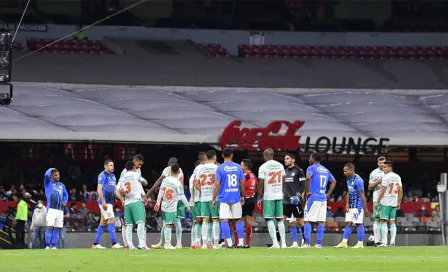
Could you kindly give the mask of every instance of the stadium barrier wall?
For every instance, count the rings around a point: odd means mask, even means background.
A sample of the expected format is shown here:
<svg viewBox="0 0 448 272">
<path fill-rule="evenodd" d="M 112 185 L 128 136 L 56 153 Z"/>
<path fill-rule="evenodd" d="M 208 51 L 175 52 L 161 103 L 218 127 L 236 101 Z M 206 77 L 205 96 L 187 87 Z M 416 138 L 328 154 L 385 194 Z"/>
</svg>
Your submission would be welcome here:
<svg viewBox="0 0 448 272">
<path fill-rule="evenodd" d="M 301 32 L 279 31 L 266 31 L 264 36 L 265 44 L 272 45 L 331 46 L 445 46 L 448 42 L 448 33 L 375 33 L 363 32 L 345 33 L 323 32 Z M 238 55 L 238 45 L 243 44 L 249 44 L 251 31 L 225 30 L 185 29 L 157 28 L 115 26 L 94 26 L 86 30 L 89 40 L 100 40 L 106 36 L 110 37 L 134 39 L 181 40 L 191 40 L 198 44 L 207 43 L 218 43 L 225 47 L 232 55 Z M 16 40 L 24 44 L 26 43 L 26 38 L 44 38 L 48 39 L 64 37 L 71 33 L 75 33 L 77 26 L 73 25 L 47 25 L 46 32 L 35 32 L 19 31 Z"/>
<path fill-rule="evenodd" d="M 396 239 L 396 246 L 442 246 L 442 239 L 440 234 L 397 234 Z M 68 232 L 66 236 L 66 242 L 67 248 L 90 248 L 95 237 L 96 233 L 93 232 L 89 233 L 72 233 Z M 268 233 L 252 233 L 251 246 L 255 246 L 262 247 L 271 242 L 270 238 Z M 323 246 L 334 246 L 341 242 L 342 234 L 326 233 L 323 240 Z M 156 233 L 147 233 L 147 244 L 156 244 L 160 239 L 160 234 Z M 101 244 L 107 247 L 111 247 L 111 244 L 108 233 L 104 233 L 101 240 Z M 189 247 L 190 243 L 190 232 L 183 232 L 183 247 Z M 353 234 L 349 241 L 349 245 L 355 245 L 357 240 L 356 234 Z M 292 242 L 289 233 L 287 233 L 287 244 L 291 246 Z M 312 245 L 315 245 L 316 236 L 314 232 L 312 235 Z M 137 236 L 134 232 L 134 246 L 138 245 Z M 121 233 L 117 233 L 117 238 L 120 243 L 122 242 Z M 365 241 L 366 243 L 371 234 L 366 234 Z M 175 235 L 172 236 L 172 244 L 175 245 Z"/>
</svg>

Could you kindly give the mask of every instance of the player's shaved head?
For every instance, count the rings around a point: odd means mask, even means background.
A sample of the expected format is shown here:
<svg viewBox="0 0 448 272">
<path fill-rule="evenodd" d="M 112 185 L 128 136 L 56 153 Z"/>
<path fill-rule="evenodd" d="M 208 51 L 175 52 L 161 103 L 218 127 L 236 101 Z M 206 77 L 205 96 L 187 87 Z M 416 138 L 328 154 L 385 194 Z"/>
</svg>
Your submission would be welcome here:
<svg viewBox="0 0 448 272">
<path fill-rule="evenodd" d="M 129 170 L 133 170 L 135 165 L 134 162 L 135 161 L 127 161 L 125 165 L 126 170 L 131 171 Z"/>
<path fill-rule="evenodd" d="M 105 160 L 103 165 L 106 166 L 110 163 L 114 163 L 113 162 L 111 159 L 107 159 Z"/>
<path fill-rule="evenodd" d="M 392 169 L 393 169 L 393 162 L 391 161 L 385 161 L 384 164 L 386 166 Z"/>
<path fill-rule="evenodd" d="M 198 159 L 200 163 L 201 163 L 207 160 L 207 157 L 206 152 L 200 152 L 198 155 Z"/>
<path fill-rule="evenodd" d="M 310 157 L 316 162 L 321 162 L 322 160 L 322 158 L 321 154 L 317 153 L 313 153 Z"/>
<path fill-rule="evenodd" d="M 231 148 L 225 148 L 223 151 L 223 157 L 227 159 L 228 159 L 232 158 L 233 154 L 233 149 Z"/>
<path fill-rule="evenodd" d="M 267 160 L 265 161 L 272 160 L 274 156 L 274 152 L 272 148 L 269 148 L 267 149 L 263 152 L 264 159 Z"/>
<path fill-rule="evenodd" d="M 352 163 L 347 163 L 347 165 L 346 163 L 344 167 L 350 169 L 351 170 L 355 170 L 355 165 Z"/>
<path fill-rule="evenodd" d="M 143 163 L 144 162 L 144 158 L 143 155 L 139 154 L 138 154 L 133 157 L 133 161 L 138 161 Z"/>
<path fill-rule="evenodd" d="M 247 169 L 247 170 L 251 170 L 252 166 L 252 161 L 249 159 L 244 159 L 243 158 L 242 163 Z"/>
<path fill-rule="evenodd" d="M 169 167 L 174 165 L 177 164 L 178 164 L 178 162 L 177 158 L 173 157 L 171 157 L 168 162 L 168 165 Z"/>
<path fill-rule="evenodd" d="M 178 174 L 180 170 L 180 166 L 177 164 L 173 164 L 175 165 L 171 165 L 171 170 L 172 174 Z"/>
<path fill-rule="evenodd" d="M 379 162 L 380 161 L 386 161 L 386 157 L 382 156 L 378 157 L 377 161 Z"/>
<path fill-rule="evenodd" d="M 208 160 L 212 160 L 212 159 L 216 158 L 216 152 L 217 151 L 211 150 L 207 152 L 206 155 L 206 156 Z"/>
</svg>

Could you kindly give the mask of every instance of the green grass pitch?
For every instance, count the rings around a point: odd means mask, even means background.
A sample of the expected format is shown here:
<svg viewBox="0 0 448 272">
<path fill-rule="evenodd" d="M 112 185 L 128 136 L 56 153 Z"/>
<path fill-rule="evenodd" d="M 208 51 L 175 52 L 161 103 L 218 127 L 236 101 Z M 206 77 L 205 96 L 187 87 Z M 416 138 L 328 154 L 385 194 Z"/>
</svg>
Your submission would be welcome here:
<svg viewBox="0 0 448 272">
<path fill-rule="evenodd" d="M 278 249 L 256 248 L 247 249 L 195 250 L 188 249 L 176 250 L 150 250 L 146 251 L 136 250 L 128 251 L 120 249 L 115 250 L 109 249 L 102 250 L 94 249 L 38 250 L 0 250 L 0 260 L 2 271 L 14 272 L 19 271 L 72 272 L 103 271 L 107 272 L 118 271 L 123 272 L 140 271 L 207 271 L 211 272 L 216 271 L 296 271 L 383 271 L 448 271 L 448 248 L 440 247 L 397 247 L 391 248 L 337 249 L 330 247 L 319 249 Z"/>
</svg>

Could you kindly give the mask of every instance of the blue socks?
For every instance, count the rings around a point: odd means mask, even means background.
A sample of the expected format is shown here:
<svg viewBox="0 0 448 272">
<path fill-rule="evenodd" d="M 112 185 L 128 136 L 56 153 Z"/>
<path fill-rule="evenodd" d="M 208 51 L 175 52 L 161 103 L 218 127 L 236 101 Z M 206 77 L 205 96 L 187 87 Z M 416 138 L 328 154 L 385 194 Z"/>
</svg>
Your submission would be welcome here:
<svg viewBox="0 0 448 272">
<path fill-rule="evenodd" d="M 297 227 L 293 226 L 288 227 L 290 228 L 290 231 L 293 243 L 297 243 Z"/>
<path fill-rule="evenodd" d="M 46 245 L 48 247 L 50 247 L 51 246 L 51 242 L 53 230 L 47 229 L 45 233 Z"/>
<path fill-rule="evenodd" d="M 318 227 L 317 225 L 317 240 L 316 244 L 322 245 L 321 244 L 323 239 L 324 233 L 324 227 L 323 225 L 319 225 Z"/>
<path fill-rule="evenodd" d="M 114 245 L 118 242 L 116 240 L 115 223 L 110 223 L 112 224 L 108 224 L 108 229 L 112 244 L 113 245 Z"/>
<path fill-rule="evenodd" d="M 223 240 L 224 239 L 224 235 L 222 227 L 222 223 L 221 222 L 220 233 L 220 240 Z"/>
<path fill-rule="evenodd" d="M 365 234 L 365 230 L 363 225 L 359 226 L 358 226 L 357 230 L 358 238 L 358 242 L 359 242 L 363 243 Z"/>
<path fill-rule="evenodd" d="M 222 231 L 223 235 L 226 239 L 230 239 L 231 237 L 230 227 L 227 221 L 221 223 L 220 227 Z"/>
<path fill-rule="evenodd" d="M 243 239 L 244 237 L 244 225 L 242 221 L 240 221 L 236 223 L 236 229 L 238 236 L 239 239 Z M 236 245 L 238 241 L 235 241 L 235 243 Z"/>
<path fill-rule="evenodd" d="M 352 227 L 350 226 L 345 226 L 343 237 L 343 238 L 346 242 L 349 238 L 352 232 Z"/>
<path fill-rule="evenodd" d="M 60 229 L 54 229 L 52 233 L 52 237 L 51 242 L 52 240 L 52 246 L 55 247 L 56 247 L 56 246 L 58 242 L 60 233 Z"/>
<path fill-rule="evenodd" d="M 305 242 L 306 244 L 310 244 L 310 240 L 312 227 L 310 223 L 308 223 L 304 225 L 304 230 Z"/>
<path fill-rule="evenodd" d="M 104 226 L 100 225 L 98 227 L 96 236 L 94 240 L 94 244 L 98 244 L 102 235 L 104 231 Z"/>
</svg>

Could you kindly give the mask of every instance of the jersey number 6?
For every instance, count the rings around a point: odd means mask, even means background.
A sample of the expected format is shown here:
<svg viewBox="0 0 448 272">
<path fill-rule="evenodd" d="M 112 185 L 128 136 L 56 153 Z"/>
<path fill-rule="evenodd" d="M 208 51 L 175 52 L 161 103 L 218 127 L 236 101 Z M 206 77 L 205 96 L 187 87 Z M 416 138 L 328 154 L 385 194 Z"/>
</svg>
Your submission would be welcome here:
<svg viewBox="0 0 448 272">
<path fill-rule="evenodd" d="M 173 192 L 175 192 L 171 189 L 167 189 L 165 193 L 165 199 L 170 200 L 173 198 Z"/>
</svg>

